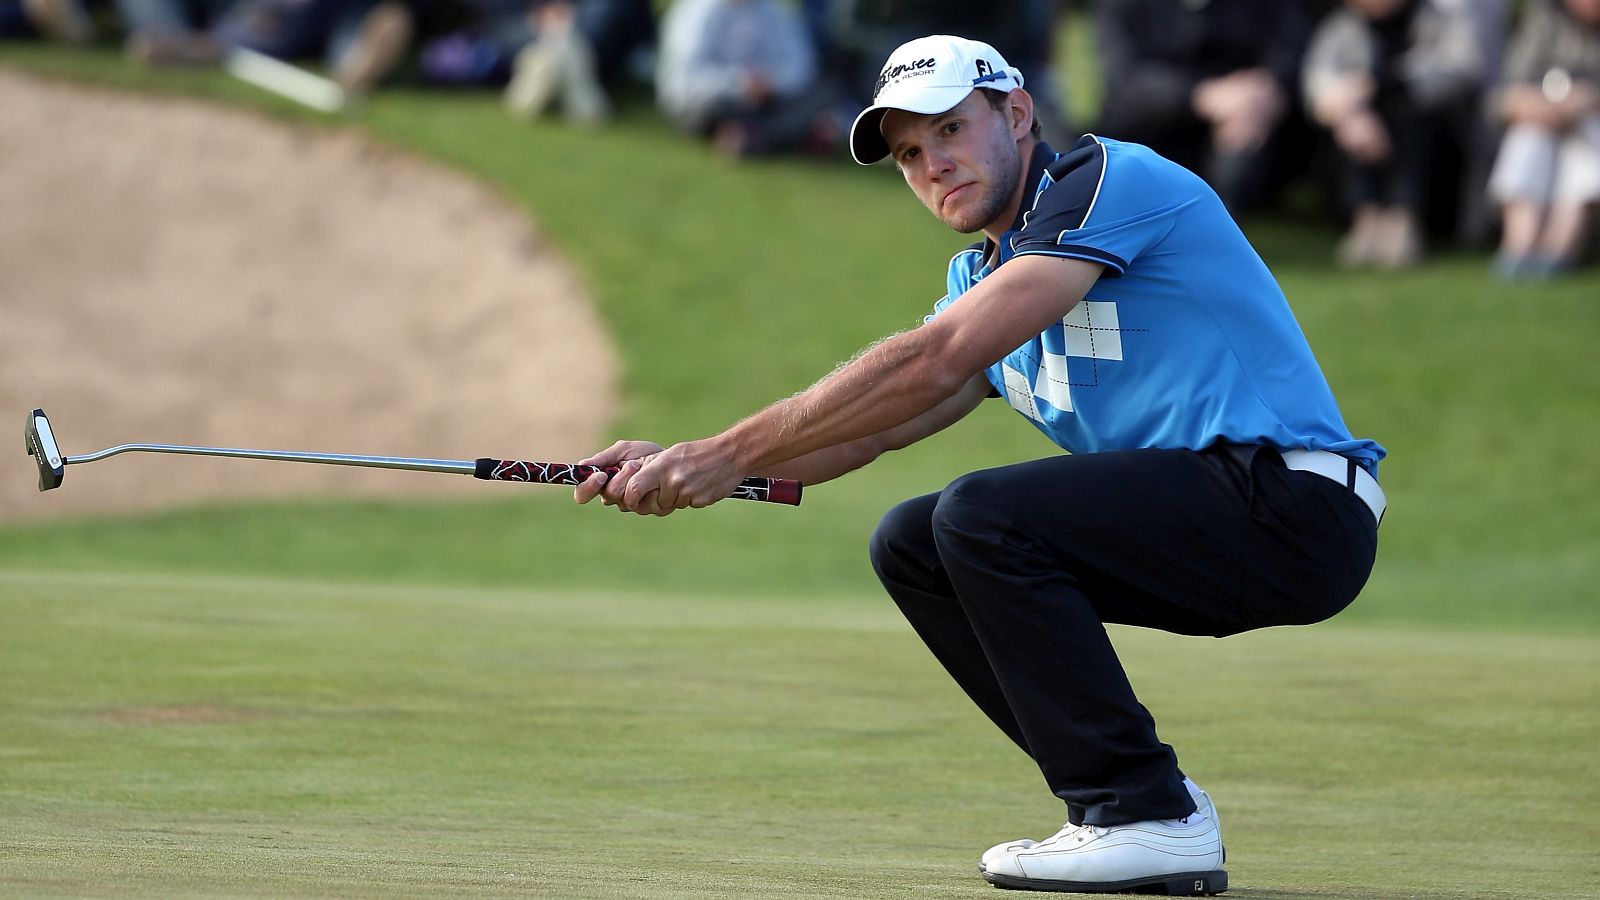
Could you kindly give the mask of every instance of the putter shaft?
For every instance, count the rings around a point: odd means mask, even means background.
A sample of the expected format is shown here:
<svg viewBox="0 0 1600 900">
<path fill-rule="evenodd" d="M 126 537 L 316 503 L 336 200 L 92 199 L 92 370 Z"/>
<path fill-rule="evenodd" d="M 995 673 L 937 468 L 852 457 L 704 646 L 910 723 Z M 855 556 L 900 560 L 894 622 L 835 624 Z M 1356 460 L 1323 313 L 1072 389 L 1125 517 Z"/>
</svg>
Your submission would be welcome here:
<svg viewBox="0 0 1600 900">
<path fill-rule="evenodd" d="M 259 459 L 336 465 L 474 475 L 476 468 L 476 461 L 430 459 L 229 448 L 218 448 L 178 445 L 154 444 L 123 444 L 89 454 L 64 457 L 61 462 L 65 465 L 89 463 L 127 452 L 150 452 L 183 455 Z"/>
</svg>

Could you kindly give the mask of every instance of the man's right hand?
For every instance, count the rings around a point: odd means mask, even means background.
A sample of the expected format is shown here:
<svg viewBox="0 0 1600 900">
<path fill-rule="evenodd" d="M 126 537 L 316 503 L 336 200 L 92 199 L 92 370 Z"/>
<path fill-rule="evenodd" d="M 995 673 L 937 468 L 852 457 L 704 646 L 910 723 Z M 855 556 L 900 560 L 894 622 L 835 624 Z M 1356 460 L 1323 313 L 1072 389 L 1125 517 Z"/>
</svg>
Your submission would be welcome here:
<svg viewBox="0 0 1600 900">
<path fill-rule="evenodd" d="M 601 469 L 616 467 L 622 468 L 614 477 L 609 477 L 603 472 L 597 472 L 575 488 L 574 496 L 577 503 L 586 504 L 598 496 L 606 506 L 617 506 L 631 476 L 637 470 L 644 460 L 662 451 L 661 445 L 646 441 L 618 441 L 601 452 L 579 461 L 580 465 L 594 466 Z"/>
</svg>

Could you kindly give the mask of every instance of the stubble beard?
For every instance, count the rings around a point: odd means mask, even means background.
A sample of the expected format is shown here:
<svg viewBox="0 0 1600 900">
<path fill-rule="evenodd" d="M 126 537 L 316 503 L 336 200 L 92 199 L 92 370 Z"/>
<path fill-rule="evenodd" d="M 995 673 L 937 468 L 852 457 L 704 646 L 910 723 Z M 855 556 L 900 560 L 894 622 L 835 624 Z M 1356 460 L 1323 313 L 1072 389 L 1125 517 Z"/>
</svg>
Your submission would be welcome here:
<svg viewBox="0 0 1600 900">
<path fill-rule="evenodd" d="M 1014 143 L 1010 145 L 1010 152 L 1002 152 L 995 179 L 985 187 L 981 196 L 965 210 L 953 212 L 949 216 L 939 212 L 939 219 L 958 233 L 969 234 L 983 230 L 992 223 L 1002 214 L 1017 186 L 1021 173 L 1021 155 Z"/>
</svg>

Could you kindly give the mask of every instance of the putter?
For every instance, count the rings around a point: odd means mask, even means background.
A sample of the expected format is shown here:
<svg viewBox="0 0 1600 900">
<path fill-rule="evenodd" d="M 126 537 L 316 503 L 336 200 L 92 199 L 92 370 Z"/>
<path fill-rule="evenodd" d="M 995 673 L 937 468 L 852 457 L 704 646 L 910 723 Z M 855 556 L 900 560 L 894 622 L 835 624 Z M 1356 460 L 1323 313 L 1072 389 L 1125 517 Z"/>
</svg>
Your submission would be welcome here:
<svg viewBox="0 0 1600 900">
<path fill-rule="evenodd" d="M 475 460 L 450 460 L 205 447 L 158 444 L 122 444 L 89 454 L 69 457 L 62 454 L 45 411 L 36 408 L 29 414 L 25 431 L 26 450 L 37 462 L 40 492 L 56 489 L 63 483 L 66 466 L 94 462 L 125 453 L 138 452 L 233 458 L 261 459 L 359 467 L 469 475 L 480 480 L 569 485 L 578 485 L 599 470 L 615 475 L 619 467 L 603 468 L 574 464 L 479 458 Z M 801 501 L 802 483 L 794 480 L 750 476 L 744 479 L 729 497 L 797 506 Z"/>
</svg>

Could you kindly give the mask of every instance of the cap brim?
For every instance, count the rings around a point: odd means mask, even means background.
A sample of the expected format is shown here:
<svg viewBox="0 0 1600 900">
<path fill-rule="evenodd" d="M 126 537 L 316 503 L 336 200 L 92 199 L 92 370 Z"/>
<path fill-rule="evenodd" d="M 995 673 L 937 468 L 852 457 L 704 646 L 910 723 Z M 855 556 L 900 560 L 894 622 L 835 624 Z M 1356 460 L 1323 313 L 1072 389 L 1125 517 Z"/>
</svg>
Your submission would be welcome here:
<svg viewBox="0 0 1600 900">
<path fill-rule="evenodd" d="M 962 102 L 974 88 L 971 84 L 941 86 L 920 86 L 897 95 L 892 91 L 886 91 L 879 101 L 861 112 L 856 118 L 850 131 L 850 148 L 854 160 L 860 165 L 872 165 L 889 155 L 889 149 L 881 131 L 882 121 L 887 112 L 894 109 L 925 115 L 932 115 L 946 112 Z"/>
</svg>

